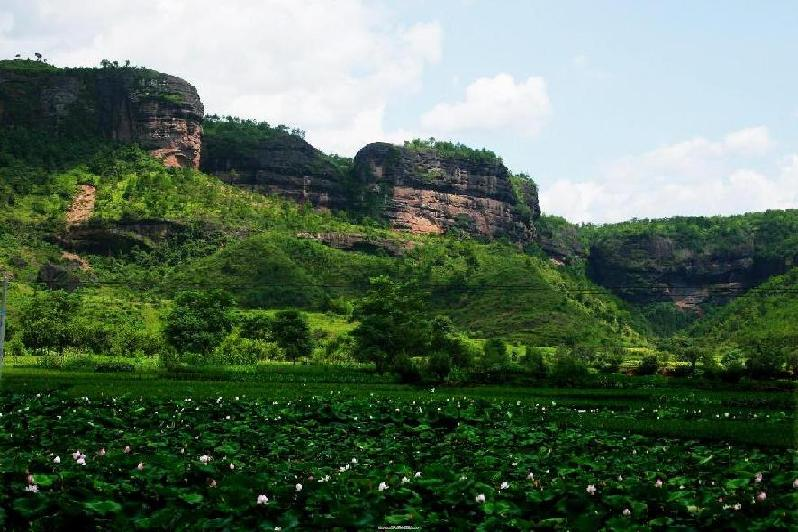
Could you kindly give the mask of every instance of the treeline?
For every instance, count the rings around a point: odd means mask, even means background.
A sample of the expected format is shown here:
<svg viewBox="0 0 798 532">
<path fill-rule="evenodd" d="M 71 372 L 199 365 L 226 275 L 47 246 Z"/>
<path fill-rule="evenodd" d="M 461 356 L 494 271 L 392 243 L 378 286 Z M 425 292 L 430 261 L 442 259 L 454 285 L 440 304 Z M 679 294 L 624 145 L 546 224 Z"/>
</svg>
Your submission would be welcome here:
<svg viewBox="0 0 798 532">
<path fill-rule="evenodd" d="M 188 370 L 205 366 L 253 366 L 262 361 L 286 361 L 324 364 L 371 363 L 378 374 L 393 373 L 403 382 L 547 383 L 560 386 L 588 383 L 601 374 L 660 375 L 738 382 L 742 379 L 778 379 L 798 376 L 798 347 L 766 338 L 746 345 L 709 348 L 683 335 L 667 339 L 630 364 L 630 350 L 608 343 L 598 346 L 577 343 L 550 348 L 508 343 L 497 337 L 478 343 L 457 328 L 446 315 L 431 317 L 423 288 L 412 282 L 398 282 L 384 276 L 373 278 L 366 294 L 349 309 L 353 330 L 331 337 L 311 328 L 304 313 L 291 309 L 272 313 L 240 310 L 231 294 L 221 290 L 181 292 L 160 319 L 154 319 L 146 308 L 126 308 L 105 313 L 101 322 L 95 312 L 87 312 L 77 294 L 56 290 L 35 292 L 10 325 L 8 355 L 42 354 L 45 363 L 70 351 L 122 357 L 159 357 L 160 365 L 169 370 Z"/>
</svg>

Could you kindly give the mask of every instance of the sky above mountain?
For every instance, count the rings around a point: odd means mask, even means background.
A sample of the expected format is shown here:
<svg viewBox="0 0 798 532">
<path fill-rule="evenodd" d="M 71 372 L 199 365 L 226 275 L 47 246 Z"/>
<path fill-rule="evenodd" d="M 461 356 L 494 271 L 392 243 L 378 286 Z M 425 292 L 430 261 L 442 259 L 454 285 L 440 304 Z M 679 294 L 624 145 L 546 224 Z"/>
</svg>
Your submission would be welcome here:
<svg viewBox="0 0 798 532">
<path fill-rule="evenodd" d="M 209 113 L 230 114 L 301 127 L 309 141 L 323 150 L 351 156 L 367 142 L 435 136 L 497 151 L 513 171 L 531 174 L 540 185 L 543 211 L 577 221 L 603 223 L 631 218 L 725 214 L 798 206 L 798 4 L 791 1 L 556 2 L 461 0 L 383 2 L 271 0 L 266 1 L 204 0 L 137 1 L 7 0 L 0 4 L 0 57 L 32 57 L 36 51 L 58 66 L 95 66 L 104 58 L 130 61 L 186 78 L 197 87 Z"/>
</svg>

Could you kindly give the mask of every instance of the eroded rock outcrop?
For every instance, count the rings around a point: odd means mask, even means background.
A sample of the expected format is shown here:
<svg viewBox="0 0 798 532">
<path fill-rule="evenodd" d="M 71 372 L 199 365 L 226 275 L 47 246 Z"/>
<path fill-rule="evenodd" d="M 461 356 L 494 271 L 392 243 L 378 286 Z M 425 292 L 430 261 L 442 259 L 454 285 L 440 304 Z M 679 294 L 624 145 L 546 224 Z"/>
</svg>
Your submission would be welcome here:
<svg viewBox="0 0 798 532">
<path fill-rule="evenodd" d="M 299 238 L 313 240 L 333 248 L 348 251 L 356 251 L 368 253 L 384 253 L 390 256 L 396 257 L 404 255 L 408 251 L 414 248 L 416 243 L 409 240 L 398 240 L 379 237 L 358 233 L 344 233 L 332 232 L 320 233 L 300 232 L 295 235 Z"/>
<path fill-rule="evenodd" d="M 762 282 L 770 276 L 784 273 L 797 263 L 798 253 L 780 256 L 766 257 L 757 249 L 754 238 L 731 245 L 723 242 L 692 245 L 677 238 L 654 234 L 640 234 L 599 240 L 591 245 L 588 261 L 588 273 L 593 280 L 628 300 L 643 304 L 665 301 L 671 302 L 680 309 L 701 312 L 701 306 L 706 303 L 721 304 Z"/>
<path fill-rule="evenodd" d="M 522 179 L 513 184 L 510 173 L 498 158 L 489 156 L 449 155 L 432 148 L 402 147 L 385 143 L 372 143 L 360 150 L 354 158 L 354 173 L 362 189 L 360 200 L 365 210 L 376 212 L 387 218 L 394 228 L 419 233 L 441 234 L 455 230 L 490 238 L 505 237 L 514 241 L 525 242 L 535 238 L 534 221 L 540 214 L 536 187 L 531 180 Z"/>
<path fill-rule="evenodd" d="M 97 136 L 124 142 L 136 143 L 164 161 L 165 165 L 198 168 L 200 160 L 203 106 L 195 88 L 181 78 L 141 68 L 65 69 L 37 67 L 32 69 L 21 62 L 10 61 L 0 67 L 0 126 L 19 126 L 39 129 L 49 135 L 63 135 L 71 138 Z"/>
<path fill-rule="evenodd" d="M 204 140 L 201 169 L 220 178 L 224 182 L 268 194 L 275 194 L 318 207 L 338 210 L 347 208 L 349 199 L 345 189 L 343 173 L 322 153 L 299 136 L 285 133 L 277 133 L 257 140 L 242 138 L 230 143 L 209 133 Z"/>
</svg>

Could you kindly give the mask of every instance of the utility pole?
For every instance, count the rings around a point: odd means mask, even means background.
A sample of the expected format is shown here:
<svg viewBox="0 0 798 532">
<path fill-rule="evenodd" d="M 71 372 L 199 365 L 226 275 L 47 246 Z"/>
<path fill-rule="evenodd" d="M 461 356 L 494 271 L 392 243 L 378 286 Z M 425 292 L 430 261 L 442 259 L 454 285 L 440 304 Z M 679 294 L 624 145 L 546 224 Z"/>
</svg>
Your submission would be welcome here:
<svg viewBox="0 0 798 532">
<path fill-rule="evenodd" d="M 5 273 L 3 276 L 2 298 L 2 302 L 0 302 L 0 379 L 2 376 L 2 372 L 4 360 L 5 335 L 6 325 L 6 305 L 8 285 L 8 278 Z"/>
</svg>

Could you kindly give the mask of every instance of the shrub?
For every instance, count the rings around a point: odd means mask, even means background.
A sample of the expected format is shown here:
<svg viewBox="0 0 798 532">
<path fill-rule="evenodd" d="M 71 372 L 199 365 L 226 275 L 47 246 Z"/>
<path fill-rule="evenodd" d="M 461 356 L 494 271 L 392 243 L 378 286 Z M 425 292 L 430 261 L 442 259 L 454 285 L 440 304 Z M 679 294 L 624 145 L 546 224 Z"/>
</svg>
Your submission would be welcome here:
<svg viewBox="0 0 798 532">
<path fill-rule="evenodd" d="M 110 354 L 117 356 L 133 356 L 137 357 L 150 356 L 154 356 L 163 350 L 164 346 L 163 341 L 161 336 L 140 326 L 132 324 L 124 324 L 117 329 L 111 337 L 110 346 Z"/>
<path fill-rule="evenodd" d="M 784 356 L 775 349 L 761 349 L 751 355 L 746 362 L 746 369 L 751 377 L 759 379 L 769 379 L 779 377 L 784 366 L 785 360 Z"/>
<path fill-rule="evenodd" d="M 639 364 L 637 373 L 640 375 L 652 375 L 656 374 L 659 368 L 659 363 L 656 355 L 645 355 L 641 360 Z"/>
<path fill-rule="evenodd" d="M 605 355 L 606 356 L 600 360 L 596 364 L 599 371 L 606 374 L 618 373 L 623 362 L 623 353 L 615 350 Z"/>
<path fill-rule="evenodd" d="M 720 377 L 722 372 L 721 366 L 718 363 L 713 353 L 705 351 L 700 354 L 699 358 L 701 365 L 702 374 L 705 378 L 712 379 Z"/>
<path fill-rule="evenodd" d="M 437 352 L 429 357 L 428 366 L 429 373 L 439 381 L 444 381 L 450 373 L 452 368 L 452 360 L 450 355 L 445 352 Z"/>
<path fill-rule="evenodd" d="M 314 351 L 314 358 L 316 362 L 323 363 L 352 363 L 355 359 L 354 355 L 355 349 L 355 341 L 350 335 L 340 335 L 327 341 L 323 349 Z"/>
<path fill-rule="evenodd" d="M 487 367 L 500 366 L 504 365 L 508 362 L 507 347 L 503 340 L 498 338 L 491 338 L 486 341 L 484 345 L 483 352 L 482 366 Z"/>
<path fill-rule="evenodd" d="M 237 330 L 227 336 L 214 351 L 209 360 L 216 364 L 243 365 L 255 365 L 259 360 L 268 356 L 268 343 L 261 340 L 255 340 L 241 337 Z"/>
<path fill-rule="evenodd" d="M 583 382 L 587 378 L 589 373 L 587 367 L 575 356 L 567 349 L 562 347 L 557 349 L 550 373 L 550 378 L 556 385 L 574 385 Z"/>
<path fill-rule="evenodd" d="M 526 346 L 526 353 L 523 359 L 523 362 L 528 372 L 537 378 L 545 378 L 547 374 L 547 368 L 544 361 L 542 353 L 538 350 L 531 346 Z"/>
<path fill-rule="evenodd" d="M 395 360 L 393 367 L 393 371 L 398 375 L 401 382 L 411 384 L 420 382 L 422 378 L 421 372 L 415 362 L 411 358 L 406 355 L 399 355 Z"/>
<path fill-rule="evenodd" d="M 721 360 L 721 368 L 722 366 L 721 378 L 727 382 L 738 382 L 745 374 L 745 370 L 744 353 L 738 349 L 733 349 L 724 354 Z"/>
<path fill-rule="evenodd" d="M 135 366 L 130 363 L 119 361 L 108 361 L 104 362 L 100 362 L 95 364 L 94 371 L 102 373 L 132 372 L 135 370 Z"/>
</svg>

